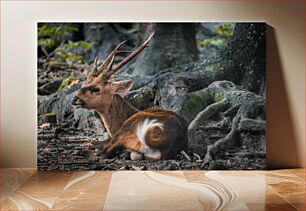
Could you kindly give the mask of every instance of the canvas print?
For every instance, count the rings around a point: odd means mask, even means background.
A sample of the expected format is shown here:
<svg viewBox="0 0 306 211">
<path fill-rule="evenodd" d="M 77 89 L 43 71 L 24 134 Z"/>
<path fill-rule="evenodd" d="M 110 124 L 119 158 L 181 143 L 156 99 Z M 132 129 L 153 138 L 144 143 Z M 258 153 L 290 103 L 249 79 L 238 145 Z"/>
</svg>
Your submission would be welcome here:
<svg viewBox="0 0 306 211">
<path fill-rule="evenodd" d="M 38 169 L 43 170 L 226 170 L 266 169 L 266 106 L 265 33 L 266 27 L 265 23 L 150 23 L 49 23 L 42 23 L 37 24 L 37 90 L 38 94 L 37 105 L 37 124 L 38 140 L 37 149 Z"/>
</svg>

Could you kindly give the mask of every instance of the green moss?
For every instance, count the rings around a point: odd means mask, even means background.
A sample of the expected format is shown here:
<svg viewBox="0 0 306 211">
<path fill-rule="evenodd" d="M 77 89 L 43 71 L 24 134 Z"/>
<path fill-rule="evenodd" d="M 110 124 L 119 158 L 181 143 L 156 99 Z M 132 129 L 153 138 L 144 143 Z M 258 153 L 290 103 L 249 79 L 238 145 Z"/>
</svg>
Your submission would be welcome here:
<svg viewBox="0 0 306 211">
<path fill-rule="evenodd" d="M 191 121 L 196 115 L 199 112 L 212 103 L 213 103 L 213 100 L 208 92 L 195 92 L 190 94 L 189 95 L 187 99 L 187 100 L 183 106 L 182 111 L 182 113 L 187 120 L 187 121 Z"/>
<path fill-rule="evenodd" d="M 222 93 L 217 93 L 214 97 L 214 101 L 217 102 L 218 102 L 224 99 L 224 94 Z"/>
<path fill-rule="evenodd" d="M 198 110 L 203 108 L 210 104 L 212 100 L 211 101 L 211 96 L 206 92 L 196 92 L 198 93 L 193 93 L 189 95 L 188 104 L 188 108 L 194 110 Z"/>
<path fill-rule="evenodd" d="M 264 119 L 266 118 L 265 113 L 265 109 L 263 105 L 259 104 L 254 104 L 254 105 L 250 107 L 247 114 L 248 118 L 254 119 L 258 117 L 259 116 L 263 118 Z"/>
</svg>

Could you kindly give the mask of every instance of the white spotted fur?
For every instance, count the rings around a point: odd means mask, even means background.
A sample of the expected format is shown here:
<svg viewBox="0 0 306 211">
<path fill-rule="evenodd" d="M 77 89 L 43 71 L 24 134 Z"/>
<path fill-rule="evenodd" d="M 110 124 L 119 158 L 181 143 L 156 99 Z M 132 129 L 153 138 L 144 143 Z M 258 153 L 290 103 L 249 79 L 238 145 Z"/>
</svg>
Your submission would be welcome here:
<svg viewBox="0 0 306 211">
<path fill-rule="evenodd" d="M 149 118 L 146 118 L 144 122 L 141 124 L 137 126 L 136 133 L 139 140 L 144 146 L 144 148 L 142 151 L 142 153 L 146 156 L 144 157 L 155 159 L 160 159 L 161 155 L 160 151 L 159 150 L 151 149 L 148 145 L 146 141 L 146 136 L 148 129 L 152 128 L 153 127 L 159 127 L 162 131 L 164 125 L 160 123 L 155 119 L 150 120 Z"/>
</svg>

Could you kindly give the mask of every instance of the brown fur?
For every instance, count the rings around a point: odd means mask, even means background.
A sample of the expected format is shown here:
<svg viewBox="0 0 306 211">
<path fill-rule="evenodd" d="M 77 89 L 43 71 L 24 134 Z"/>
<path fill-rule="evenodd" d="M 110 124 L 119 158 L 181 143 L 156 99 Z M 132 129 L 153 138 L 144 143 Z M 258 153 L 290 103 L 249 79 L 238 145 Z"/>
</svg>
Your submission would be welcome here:
<svg viewBox="0 0 306 211">
<path fill-rule="evenodd" d="M 173 112 L 164 110 L 156 109 L 152 109 L 144 111 L 140 111 L 136 113 L 126 120 L 112 138 L 108 146 L 105 151 L 106 157 L 110 158 L 114 156 L 122 150 L 127 150 L 131 151 L 140 152 L 143 147 L 142 143 L 140 143 L 136 134 L 136 129 L 138 125 L 143 123 L 146 118 L 153 119 L 158 119 L 156 120 L 164 125 L 163 131 L 157 127 L 149 129 L 146 136 L 147 143 L 152 149 L 156 149 L 160 150 L 162 155 L 161 159 L 166 159 L 171 158 L 178 154 L 182 150 L 186 149 L 188 140 L 187 139 L 187 123 L 184 118 L 180 116 Z"/>
<path fill-rule="evenodd" d="M 139 111 L 123 99 L 118 95 L 115 95 L 112 100 L 108 108 L 103 109 L 99 109 L 99 107 L 97 110 L 105 126 L 106 127 L 107 127 L 109 131 L 108 132 L 111 137 L 121 126 L 129 117 L 138 112 Z"/>
<path fill-rule="evenodd" d="M 111 138 L 106 145 L 104 143 L 104 156 L 109 158 L 113 157 L 124 150 L 139 152 L 144 148 L 143 144 L 138 139 L 136 133 L 136 129 L 138 125 L 143 123 L 146 118 L 155 119 L 160 123 L 164 125 L 163 130 L 157 127 L 151 128 L 147 131 L 146 138 L 147 144 L 153 149 L 161 150 L 160 151 L 162 155 L 161 159 L 171 158 L 187 147 L 187 123 L 183 117 L 173 112 L 160 109 L 150 109 L 142 111 L 138 110 L 127 102 L 118 94 L 112 94 L 112 82 L 102 82 L 94 80 L 84 84 L 76 96 L 85 102 L 84 108 L 93 108 L 97 110 Z M 98 87 L 101 91 L 98 93 L 90 93 L 90 87 Z M 124 85 L 129 83 L 125 82 Z"/>
</svg>

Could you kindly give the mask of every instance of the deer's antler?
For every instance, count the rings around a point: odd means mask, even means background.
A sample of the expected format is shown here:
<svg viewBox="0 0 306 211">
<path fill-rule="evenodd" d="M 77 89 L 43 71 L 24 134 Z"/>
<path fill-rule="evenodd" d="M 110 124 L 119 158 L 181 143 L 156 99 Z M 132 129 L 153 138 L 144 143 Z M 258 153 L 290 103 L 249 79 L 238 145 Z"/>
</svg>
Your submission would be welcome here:
<svg viewBox="0 0 306 211">
<path fill-rule="evenodd" d="M 114 56 L 119 53 L 125 53 L 129 51 L 118 51 L 118 49 L 127 41 L 123 41 L 118 45 L 117 46 L 109 55 L 103 63 L 98 67 L 98 59 L 97 57 L 95 58 L 93 66 L 94 66 L 92 73 L 92 75 L 96 77 L 100 74 L 105 72 L 109 70 L 107 69 L 112 66 L 112 64 L 114 61 Z"/>
<path fill-rule="evenodd" d="M 129 55 L 113 68 L 110 67 L 107 71 L 103 76 L 104 79 L 107 80 L 116 72 L 127 63 L 141 52 L 144 48 L 148 47 L 148 44 L 152 37 L 153 37 L 154 33 L 154 31 L 148 38 L 145 42 L 136 49 Z M 112 67 L 112 64 L 111 65 Z"/>
<path fill-rule="evenodd" d="M 92 76 L 96 77 L 100 75 L 102 75 L 104 80 L 108 80 L 111 76 L 132 59 L 140 53 L 144 48 L 148 47 L 148 43 L 154 35 L 154 31 L 143 44 L 133 51 L 119 50 L 119 48 L 127 41 L 124 41 L 117 45 L 117 47 L 111 52 L 103 63 L 99 66 L 98 65 L 98 58 L 96 57 L 93 64 L 93 70 L 91 74 Z M 130 53 L 129 55 L 113 68 L 114 60 L 115 56 L 121 53 Z"/>
<path fill-rule="evenodd" d="M 93 68 L 92 75 L 94 76 L 99 74 L 98 65 L 98 57 L 95 57 L 94 63 L 93 64 Z"/>
<path fill-rule="evenodd" d="M 109 55 L 104 62 L 98 69 L 100 72 L 98 73 L 102 74 L 106 71 L 108 71 L 108 67 L 109 69 L 112 65 L 114 61 L 114 58 L 116 54 L 122 53 L 122 51 L 119 51 L 119 48 L 127 41 L 124 41 L 117 45 L 117 46 Z"/>
</svg>

